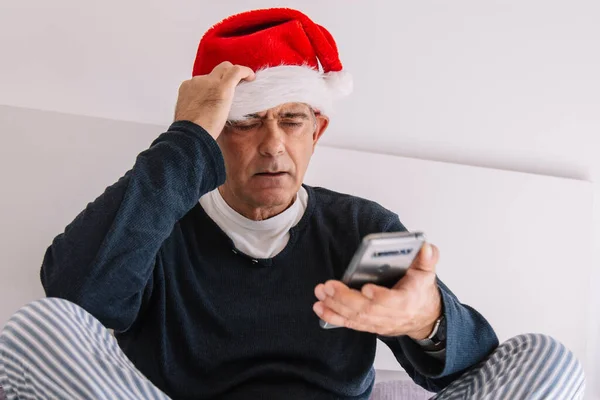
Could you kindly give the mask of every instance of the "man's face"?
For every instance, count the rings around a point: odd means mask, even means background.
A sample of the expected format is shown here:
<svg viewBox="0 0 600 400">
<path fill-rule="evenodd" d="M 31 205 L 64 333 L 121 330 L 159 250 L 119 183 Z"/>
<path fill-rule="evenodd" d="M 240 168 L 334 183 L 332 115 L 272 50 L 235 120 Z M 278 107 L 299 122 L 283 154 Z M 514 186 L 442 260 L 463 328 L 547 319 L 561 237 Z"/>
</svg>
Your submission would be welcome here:
<svg viewBox="0 0 600 400">
<path fill-rule="evenodd" d="M 234 195 L 236 199 L 253 208 L 269 208 L 289 205 L 301 185 L 316 143 L 327 127 L 329 121 L 327 117 L 314 112 L 309 106 L 303 103 L 287 103 L 277 107 L 251 115 L 244 121 L 229 121 L 217 140 L 224 157 L 227 175 L 225 189 Z"/>
</svg>

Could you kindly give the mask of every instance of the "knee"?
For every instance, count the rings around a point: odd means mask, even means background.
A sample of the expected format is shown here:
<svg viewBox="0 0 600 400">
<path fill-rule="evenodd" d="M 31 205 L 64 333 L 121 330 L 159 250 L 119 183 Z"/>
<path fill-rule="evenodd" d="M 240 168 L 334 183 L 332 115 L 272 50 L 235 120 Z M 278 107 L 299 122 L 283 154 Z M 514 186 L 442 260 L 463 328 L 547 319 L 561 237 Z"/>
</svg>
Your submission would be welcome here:
<svg viewBox="0 0 600 400">
<path fill-rule="evenodd" d="M 549 356 L 554 355 L 553 358 L 558 360 L 571 358 L 576 359 L 574 355 L 566 346 L 556 339 L 551 336 L 543 334 L 535 334 L 531 333 L 516 336 L 503 343 L 500 347 L 503 348 L 512 354 L 522 354 L 535 356 L 538 361 L 550 361 Z"/>
<path fill-rule="evenodd" d="M 76 306 L 66 300 L 57 298 L 43 298 L 27 304 L 21 308 L 11 316 L 0 333 L 0 344 L 6 342 L 5 338 L 9 335 L 13 335 L 17 334 L 21 331 L 25 331 L 38 330 L 40 325 L 49 320 L 58 318 L 65 315 L 72 314 Z"/>
<path fill-rule="evenodd" d="M 548 362 L 556 362 L 567 359 L 572 359 L 576 362 L 576 357 L 566 346 L 556 339 L 548 335 L 542 334 L 522 334 L 509 339 L 499 347 L 502 348 L 511 355 L 522 355 L 529 358 L 534 357 L 531 361 Z"/>
<path fill-rule="evenodd" d="M 512 338 L 508 340 L 500 346 L 499 351 L 505 352 L 505 357 L 510 358 L 514 358 L 515 362 L 525 365 L 541 380 L 549 387 L 554 387 L 561 386 L 566 388 L 570 388 L 574 391 L 583 389 L 585 385 L 585 379 L 583 367 L 573 352 L 556 339 L 550 336 L 542 334 L 524 334 Z M 563 393 L 565 399 L 570 397 L 571 394 Z"/>
</svg>

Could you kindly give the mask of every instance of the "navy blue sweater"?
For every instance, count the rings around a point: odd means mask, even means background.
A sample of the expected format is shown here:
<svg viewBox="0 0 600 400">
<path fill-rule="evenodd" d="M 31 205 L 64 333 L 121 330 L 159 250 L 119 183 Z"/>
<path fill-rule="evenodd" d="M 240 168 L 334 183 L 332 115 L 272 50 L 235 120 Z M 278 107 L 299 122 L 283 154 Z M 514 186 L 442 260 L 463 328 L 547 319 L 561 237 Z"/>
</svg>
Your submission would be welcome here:
<svg viewBox="0 0 600 400">
<path fill-rule="evenodd" d="M 320 188 L 307 187 L 308 206 L 300 222 L 290 230 L 290 241 L 281 253 L 270 259 L 254 260 L 235 249 L 231 240 L 207 215 L 198 202 L 200 197 L 225 181 L 225 168 L 221 152 L 213 138 L 199 126 L 184 121 L 175 123 L 138 157 L 132 169 L 87 207 L 53 242 L 46 252 L 41 271 L 41 280 L 48 296 L 65 298 L 83 307 L 108 327 L 114 329 L 121 348 L 146 377 L 174 399 L 334 399 L 367 399 L 374 382 L 373 363 L 377 337 L 372 334 L 343 329 L 322 330 L 312 308 L 315 301 L 313 290 L 318 283 L 341 277 L 362 237 L 373 232 L 405 230 L 397 215 L 370 201 Z M 436 392 L 491 352 L 498 344 L 494 331 L 479 313 L 460 301 L 439 281 L 447 323 L 446 362 L 433 359 L 408 337 L 381 338 L 393 351 L 398 361 L 419 385 Z"/>
</svg>

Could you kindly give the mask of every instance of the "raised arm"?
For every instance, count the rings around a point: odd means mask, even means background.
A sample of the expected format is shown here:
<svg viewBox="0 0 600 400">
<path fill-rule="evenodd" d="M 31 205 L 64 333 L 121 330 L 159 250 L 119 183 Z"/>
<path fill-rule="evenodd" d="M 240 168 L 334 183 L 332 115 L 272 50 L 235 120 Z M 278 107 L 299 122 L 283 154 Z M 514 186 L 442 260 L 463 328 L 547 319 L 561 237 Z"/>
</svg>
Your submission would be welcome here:
<svg viewBox="0 0 600 400">
<path fill-rule="evenodd" d="M 174 122 L 166 133 L 162 134 L 149 149 L 139 154 L 132 169 L 81 212 L 62 234 L 58 235 L 46 252 L 41 269 L 41 280 L 47 296 L 64 298 L 82 306 L 108 327 L 117 330 L 125 330 L 132 324 L 138 313 L 145 290 L 151 290 L 151 276 L 158 250 L 173 228 L 174 224 L 196 204 L 201 196 L 225 182 L 225 169 L 222 155 L 215 140 L 222 130 L 227 118 L 235 88 L 240 81 L 254 79 L 254 72 L 249 68 L 222 63 L 208 75 L 194 77 L 181 85 Z"/>
</svg>

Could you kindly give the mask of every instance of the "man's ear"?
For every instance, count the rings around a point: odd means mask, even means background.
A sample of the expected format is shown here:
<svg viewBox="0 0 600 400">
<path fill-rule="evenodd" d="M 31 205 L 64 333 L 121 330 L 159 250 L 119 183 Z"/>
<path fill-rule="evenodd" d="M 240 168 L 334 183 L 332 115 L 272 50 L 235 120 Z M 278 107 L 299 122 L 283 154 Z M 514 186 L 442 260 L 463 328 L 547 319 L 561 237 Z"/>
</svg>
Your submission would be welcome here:
<svg viewBox="0 0 600 400">
<path fill-rule="evenodd" d="M 326 115 L 318 114 L 317 116 L 316 114 L 317 127 L 314 133 L 313 134 L 313 152 L 317 143 L 329 125 L 330 120 L 329 119 Z"/>
</svg>

